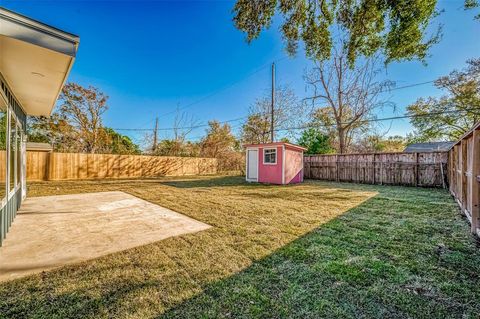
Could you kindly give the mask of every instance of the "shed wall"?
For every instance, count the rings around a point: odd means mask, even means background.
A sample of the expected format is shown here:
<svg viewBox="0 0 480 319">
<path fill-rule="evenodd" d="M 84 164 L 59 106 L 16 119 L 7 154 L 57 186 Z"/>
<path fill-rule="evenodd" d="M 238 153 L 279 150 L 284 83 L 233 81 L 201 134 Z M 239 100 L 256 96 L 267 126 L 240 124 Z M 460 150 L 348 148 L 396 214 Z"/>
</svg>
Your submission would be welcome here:
<svg viewBox="0 0 480 319">
<path fill-rule="evenodd" d="M 263 183 L 282 184 L 282 176 L 283 156 L 282 151 L 283 153 L 283 146 L 277 146 L 277 163 L 273 165 L 273 164 L 263 164 L 264 154 L 264 147 L 259 147 L 258 157 L 259 155 L 258 164 L 259 167 L 258 172 L 258 181 Z M 270 147 L 266 148 L 269 149 Z"/>
<path fill-rule="evenodd" d="M 303 152 L 287 148 L 285 150 L 285 184 L 294 183 L 299 183 L 303 181 Z"/>
</svg>

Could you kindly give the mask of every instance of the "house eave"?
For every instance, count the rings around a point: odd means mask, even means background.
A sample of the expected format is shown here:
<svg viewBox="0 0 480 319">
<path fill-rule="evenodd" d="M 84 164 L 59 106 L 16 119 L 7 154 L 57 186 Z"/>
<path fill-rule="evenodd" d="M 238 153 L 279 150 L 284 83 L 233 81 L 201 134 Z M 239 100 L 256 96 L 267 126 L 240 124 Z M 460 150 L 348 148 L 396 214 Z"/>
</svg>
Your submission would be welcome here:
<svg viewBox="0 0 480 319">
<path fill-rule="evenodd" d="M 52 111 L 71 70 L 75 59 L 79 43 L 79 37 L 75 35 L 61 30 L 0 7 L 0 72 L 26 114 L 37 116 L 49 116 Z"/>
<path fill-rule="evenodd" d="M 48 25 L 1 7 L 0 8 L 0 34 L 36 45 L 61 53 L 66 54 L 75 58 L 80 39 L 78 36 L 58 29 Z"/>
</svg>

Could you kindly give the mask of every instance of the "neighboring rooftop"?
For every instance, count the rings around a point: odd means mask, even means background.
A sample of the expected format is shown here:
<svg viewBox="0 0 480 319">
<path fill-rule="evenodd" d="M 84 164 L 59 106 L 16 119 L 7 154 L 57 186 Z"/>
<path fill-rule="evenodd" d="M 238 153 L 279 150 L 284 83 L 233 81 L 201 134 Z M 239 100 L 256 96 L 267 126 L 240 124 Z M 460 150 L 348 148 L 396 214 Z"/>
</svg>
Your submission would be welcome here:
<svg viewBox="0 0 480 319">
<path fill-rule="evenodd" d="M 53 151 L 53 146 L 47 143 L 29 142 L 27 142 L 26 145 L 26 150 L 28 151 L 32 151 L 49 152 Z"/>
<path fill-rule="evenodd" d="M 407 145 L 407 146 L 404 150 L 404 152 L 421 152 L 442 151 L 448 151 L 455 143 L 456 142 L 452 142 L 448 141 L 449 142 L 437 142 L 419 143 L 415 143 Z"/>
</svg>

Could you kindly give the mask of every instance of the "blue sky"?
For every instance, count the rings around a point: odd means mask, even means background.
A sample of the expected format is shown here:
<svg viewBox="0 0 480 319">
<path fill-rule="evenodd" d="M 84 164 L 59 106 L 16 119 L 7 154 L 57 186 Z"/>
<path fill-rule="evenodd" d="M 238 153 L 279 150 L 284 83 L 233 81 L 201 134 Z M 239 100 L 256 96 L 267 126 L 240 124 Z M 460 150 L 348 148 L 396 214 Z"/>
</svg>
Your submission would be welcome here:
<svg viewBox="0 0 480 319">
<path fill-rule="evenodd" d="M 84 85 L 97 86 L 109 96 L 109 111 L 105 114 L 104 121 L 106 125 L 115 128 L 152 128 L 157 115 L 161 128 L 171 128 L 177 105 L 202 124 L 213 118 L 222 121 L 241 117 L 247 114 L 250 105 L 270 88 L 269 64 L 277 60 L 277 84 L 288 84 L 294 88 L 299 97 L 306 96 L 303 74 L 309 63 L 300 52 L 295 58 L 286 58 L 281 37 L 276 23 L 251 44 L 247 44 L 242 33 L 233 27 L 231 10 L 235 1 L 134 1 L 16 1 L 0 0 L 2 6 L 80 36 L 79 52 L 69 79 Z M 473 19 L 474 12 L 465 12 L 462 7 L 463 0 L 451 1 L 440 0 L 437 7 L 444 12 L 434 20 L 434 25 L 442 24 L 444 35 L 441 42 L 432 49 L 426 66 L 417 61 L 391 64 L 385 72 L 385 78 L 395 81 L 397 86 L 401 86 L 433 80 L 457 68 L 462 68 L 468 58 L 480 56 L 480 22 Z M 397 106 L 396 114 L 404 114 L 405 107 L 419 97 L 440 94 L 431 84 L 390 92 L 389 97 Z M 389 135 L 406 135 L 411 129 L 407 119 L 383 123 Z M 121 131 L 140 142 L 144 132 Z M 204 127 L 191 132 L 190 139 L 198 139 L 204 132 Z M 387 109 L 380 112 L 379 117 L 391 116 L 394 111 Z M 162 137 L 169 137 L 172 133 L 167 130 L 160 133 Z M 231 126 L 236 127 L 242 122 L 233 122 Z"/>
</svg>

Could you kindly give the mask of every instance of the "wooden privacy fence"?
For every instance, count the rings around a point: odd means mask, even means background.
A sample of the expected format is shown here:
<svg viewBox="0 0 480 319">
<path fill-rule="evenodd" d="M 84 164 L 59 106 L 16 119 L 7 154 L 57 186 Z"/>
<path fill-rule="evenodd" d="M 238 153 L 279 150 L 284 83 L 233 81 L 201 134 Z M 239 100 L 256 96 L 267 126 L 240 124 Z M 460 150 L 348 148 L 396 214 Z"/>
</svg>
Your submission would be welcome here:
<svg viewBox="0 0 480 319">
<path fill-rule="evenodd" d="M 169 157 L 134 155 L 93 154 L 71 153 L 29 152 L 27 154 L 26 164 L 27 168 L 27 180 L 56 180 L 79 179 L 118 178 L 131 178 L 148 177 L 213 174 L 217 173 L 217 160 L 213 158 Z"/>
<path fill-rule="evenodd" d="M 462 211 L 467 217 L 471 225 L 471 232 L 480 236 L 479 205 L 480 159 L 480 123 L 477 123 L 474 128 L 462 137 L 449 151 L 449 176 L 450 182 L 449 189 L 459 205 Z"/>
<path fill-rule="evenodd" d="M 447 168 L 448 152 L 423 152 L 421 153 L 383 153 L 316 155 L 308 156 L 304 156 L 304 172 L 305 178 L 335 181 L 385 185 L 396 185 L 430 187 L 446 187 L 447 183 Z"/>
</svg>

